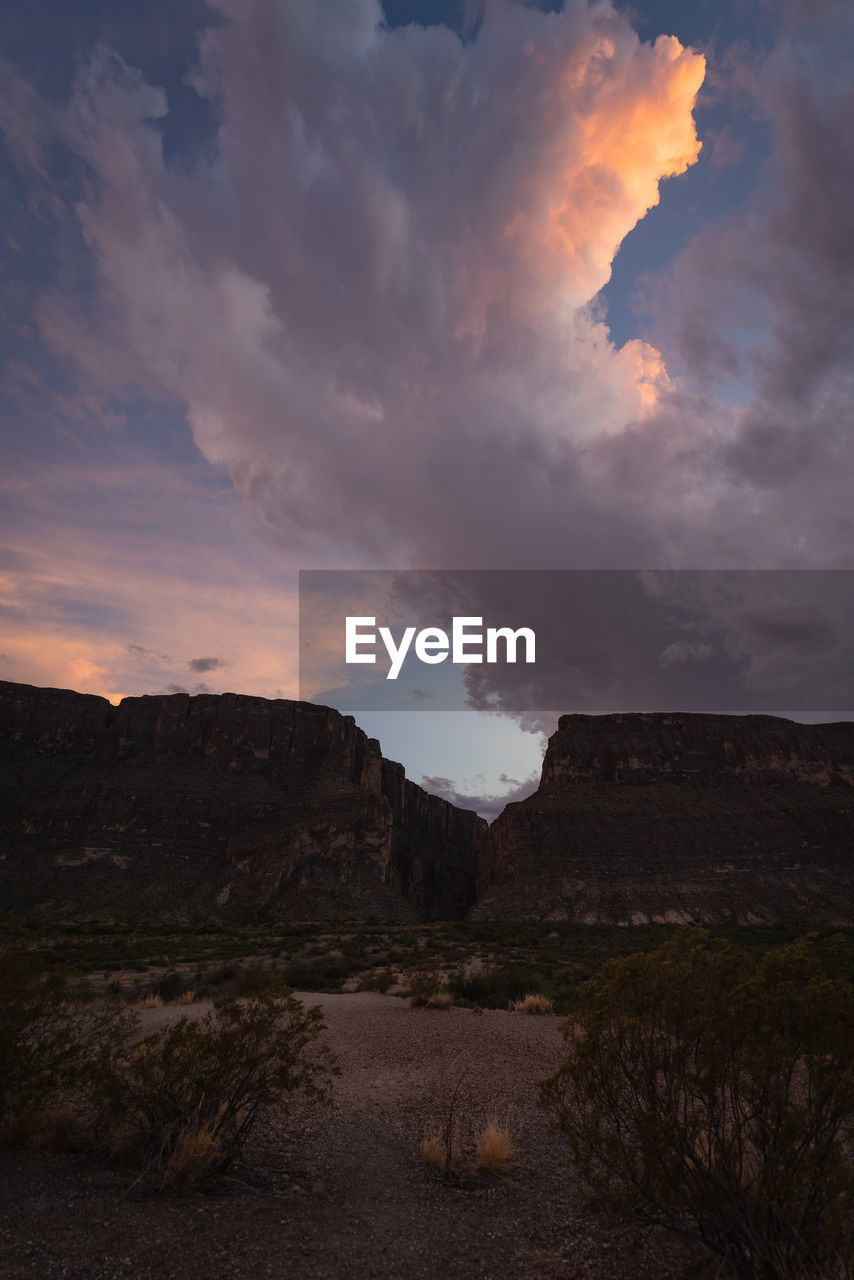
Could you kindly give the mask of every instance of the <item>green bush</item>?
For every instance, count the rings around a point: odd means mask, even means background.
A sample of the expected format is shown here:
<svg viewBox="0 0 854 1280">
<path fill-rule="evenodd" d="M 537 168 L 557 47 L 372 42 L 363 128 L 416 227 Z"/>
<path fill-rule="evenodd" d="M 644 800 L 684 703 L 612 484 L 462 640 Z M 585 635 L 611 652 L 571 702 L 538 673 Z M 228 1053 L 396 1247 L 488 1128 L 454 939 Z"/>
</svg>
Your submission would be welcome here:
<svg viewBox="0 0 854 1280">
<path fill-rule="evenodd" d="M 281 970 L 267 965 L 260 961 L 252 961 L 242 966 L 237 972 L 235 979 L 235 989 L 239 995 L 285 994 L 287 990 L 287 984 Z"/>
<path fill-rule="evenodd" d="M 294 989 L 308 991 L 340 992 L 348 979 L 363 971 L 366 967 L 363 961 L 345 956 L 332 956 L 326 955 L 320 958 L 303 962 L 294 962 L 285 967 L 284 974 L 287 984 Z"/>
<path fill-rule="evenodd" d="M 41 1115 L 80 1108 L 91 1081 L 94 1062 L 131 1035 L 136 1019 L 126 1011 L 91 1004 L 91 990 L 86 982 L 66 980 L 63 975 L 46 971 L 21 931 L 5 930 L 0 935 L 0 1134 L 6 1141 L 26 1141 Z"/>
<path fill-rule="evenodd" d="M 293 995 L 264 992 L 241 999 L 220 996 L 209 1013 L 197 1021 L 186 1017 L 138 1041 L 124 1059 L 106 1060 L 97 1083 L 115 1152 L 139 1169 L 139 1180 L 155 1191 L 187 1190 L 230 1169 L 264 1110 L 282 1102 L 284 1096 L 297 1090 L 317 1098 L 327 1093 L 329 1074 L 337 1069 L 333 1054 L 317 1041 L 325 1028 L 319 1007 L 306 1010 Z"/>
<path fill-rule="evenodd" d="M 375 991 L 384 994 L 396 983 L 396 973 L 389 967 L 368 970 L 359 977 L 356 989 L 360 991 Z"/>
<path fill-rule="evenodd" d="M 178 999 L 184 989 L 184 981 L 180 973 L 175 970 L 169 970 L 162 977 L 157 985 L 157 993 L 165 1005 Z"/>
<path fill-rule="evenodd" d="M 546 985 L 542 973 L 528 965 L 510 966 L 496 967 L 467 975 L 457 975 L 451 978 L 449 986 L 455 1000 L 461 1003 L 496 1009 L 507 1009 L 533 989 L 544 989 Z"/>
<path fill-rule="evenodd" d="M 420 967 L 411 969 L 403 976 L 403 992 L 411 1007 L 426 1007 L 438 993 L 443 990 L 444 985 L 440 974 L 434 969 Z"/>
<path fill-rule="evenodd" d="M 570 1056 L 541 1087 L 541 1100 L 565 1134 L 593 1203 L 675 1230 L 703 1244 L 721 1259 L 721 1270 L 753 1280 L 848 1276 L 854 1265 L 854 986 L 844 974 L 850 959 L 844 939 L 807 937 L 754 959 L 700 929 L 684 929 L 656 951 L 611 962 L 581 990 L 575 1011 L 565 1029 Z"/>
</svg>

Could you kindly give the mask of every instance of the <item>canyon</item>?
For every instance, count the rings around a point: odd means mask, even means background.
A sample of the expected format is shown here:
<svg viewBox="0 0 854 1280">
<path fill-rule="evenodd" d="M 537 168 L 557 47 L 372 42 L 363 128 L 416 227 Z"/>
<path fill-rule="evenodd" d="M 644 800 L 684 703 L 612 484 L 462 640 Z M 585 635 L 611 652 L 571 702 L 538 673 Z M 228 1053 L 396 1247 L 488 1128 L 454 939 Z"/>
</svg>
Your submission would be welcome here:
<svg viewBox="0 0 854 1280">
<path fill-rule="evenodd" d="M 854 723 L 804 725 L 776 717 L 665 713 L 563 716 L 546 752 L 539 789 L 523 802 L 509 804 L 492 825 L 416 786 L 348 716 L 315 704 L 231 694 L 168 694 L 126 698 L 116 707 L 98 696 L 0 682 L 0 895 L 4 913 L 53 919 L 195 920 L 494 919 L 630 924 L 656 922 L 854 924 Z"/>
</svg>

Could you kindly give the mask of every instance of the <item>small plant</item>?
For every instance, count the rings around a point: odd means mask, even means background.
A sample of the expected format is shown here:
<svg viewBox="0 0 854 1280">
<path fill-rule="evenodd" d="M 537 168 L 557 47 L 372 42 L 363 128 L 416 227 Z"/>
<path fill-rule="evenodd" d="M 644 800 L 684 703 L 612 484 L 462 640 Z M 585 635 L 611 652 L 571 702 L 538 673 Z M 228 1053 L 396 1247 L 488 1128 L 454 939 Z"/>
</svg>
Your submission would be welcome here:
<svg viewBox="0 0 854 1280">
<path fill-rule="evenodd" d="M 516 1001 L 513 1006 L 514 1011 L 534 1015 L 552 1014 L 554 1010 L 553 1001 L 549 996 L 542 994 L 528 993 L 521 999 Z"/>
<path fill-rule="evenodd" d="M 376 991 L 384 995 L 396 981 L 396 975 L 391 968 L 386 967 L 382 969 L 370 970 L 360 975 L 356 985 L 356 991 Z"/>
<path fill-rule="evenodd" d="M 159 983 L 157 992 L 164 1004 L 168 1004 L 177 1000 L 183 989 L 183 980 L 180 974 L 176 970 L 171 970 L 164 974 Z"/>
<path fill-rule="evenodd" d="M 192 1005 L 195 1001 L 196 997 L 196 993 L 195 989 L 190 988 L 181 993 L 177 999 L 173 1003 L 179 1006 L 185 1006 Z"/>
<path fill-rule="evenodd" d="M 191 1126 L 182 1131 L 167 1158 L 161 1181 L 162 1189 L 180 1193 L 189 1192 L 207 1179 L 222 1164 L 223 1150 L 221 1139 L 211 1122 L 204 1122 L 197 1127 Z"/>
<path fill-rule="evenodd" d="M 494 1120 L 490 1120 L 475 1136 L 475 1146 L 474 1167 L 477 1172 L 488 1176 L 499 1177 L 506 1177 L 516 1165 L 516 1148 L 509 1130 Z"/>
<path fill-rule="evenodd" d="M 442 1138 L 436 1133 L 430 1133 L 423 1138 L 421 1145 L 421 1158 L 423 1163 L 436 1170 L 444 1171 L 446 1167 L 447 1151 Z"/>
<path fill-rule="evenodd" d="M 244 965 L 237 971 L 235 981 L 235 989 L 239 995 L 281 994 L 288 988 L 282 971 L 272 966 L 267 966 L 260 961 L 253 961 Z"/>
<path fill-rule="evenodd" d="M 446 989 L 440 989 L 433 992 L 428 998 L 426 1003 L 428 1008 L 441 1009 L 448 1009 L 453 1003 L 453 998 L 450 992 Z"/>
<path fill-rule="evenodd" d="M 439 1111 L 440 1121 L 437 1132 L 432 1132 L 425 1140 L 430 1152 L 435 1154 L 441 1151 L 441 1161 L 436 1163 L 436 1167 L 441 1166 L 441 1173 L 449 1180 L 461 1161 L 461 1146 L 459 1134 L 459 1103 L 462 1087 L 467 1074 L 467 1067 L 460 1064 L 461 1054 L 457 1054 L 455 1058 L 443 1068 L 439 1086 Z M 422 1159 L 429 1163 L 425 1156 L 425 1145 L 422 1143 Z"/>
<path fill-rule="evenodd" d="M 145 1009 L 158 1008 L 163 1007 L 163 1000 L 159 994 L 150 994 L 142 999 L 140 1002 L 140 1008 Z"/>
</svg>

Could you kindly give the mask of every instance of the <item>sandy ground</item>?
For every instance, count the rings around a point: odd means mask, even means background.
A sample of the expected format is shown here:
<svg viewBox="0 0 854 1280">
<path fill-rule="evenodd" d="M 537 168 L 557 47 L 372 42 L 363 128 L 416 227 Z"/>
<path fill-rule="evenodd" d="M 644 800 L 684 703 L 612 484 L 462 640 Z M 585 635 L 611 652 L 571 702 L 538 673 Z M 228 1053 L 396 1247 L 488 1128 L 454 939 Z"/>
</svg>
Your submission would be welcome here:
<svg viewBox="0 0 854 1280">
<path fill-rule="evenodd" d="M 301 996 L 307 1005 L 321 1004 L 328 1027 L 327 1040 L 343 1062 L 331 1109 L 297 1105 L 288 1116 L 284 1140 L 261 1140 L 252 1154 L 271 1182 L 261 1189 L 235 1186 L 182 1198 L 127 1198 L 128 1175 L 102 1166 L 92 1155 L 17 1151 L 0 1153 L 0 1272 L 9 1280 L 141 1280 L 274 1277 L 286 1280 L 349 1280 L 436 1277 L 446 1280 L 654 1280 L 711 1275 L 704 1263 L 663 1232 L 639 1232 L 583 1211 L 564 1143 L 535 1105 L 536 1084 L 556 1066 L 564 1047 L 558 1018 L 498 1012 L 413 1009 L 396 997 L 362 994 Z M 454 1082 L 463 1073 L 458 1109 L 464 1132 L 493 1116 L 510 1125 L 516 1137 L 520 1166 L 506 1182 L 469 1177 L 449 1186 L 419 1159 L 420 1139 L 438 1122 L 443 1079 Z M 186 1009 L 146 1010 L 146 1030 L 181 1015 Z"/>
</svg>

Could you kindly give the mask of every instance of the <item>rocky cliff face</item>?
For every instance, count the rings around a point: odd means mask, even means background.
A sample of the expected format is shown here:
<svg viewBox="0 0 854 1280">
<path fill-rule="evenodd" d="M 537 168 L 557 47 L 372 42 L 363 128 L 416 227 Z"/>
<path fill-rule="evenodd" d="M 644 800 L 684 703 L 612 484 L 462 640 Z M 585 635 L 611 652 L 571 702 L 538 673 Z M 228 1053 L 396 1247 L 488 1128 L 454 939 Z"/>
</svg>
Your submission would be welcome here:
<svg viewBox="0 0 854 1280">
<path fill-rule="evenodd" d="M 174 695 L 125 699 L 117 708 L 99 697 L 0 682 L 0 894 L 5 910 L 80 917 L 240 918 L 261 912 L 289 919 L 438 917 L 463 914 L 473 901 L 476 852 L 486 824 L 472 812 L 459 810 L 405 780 L 401 766 L 383 760 L 378 742 L 358 729 L 352 718 L 313 704 L 232 695 Z"/>
<path fill-rule="evenodd" d="M 392 807 L 391 883 L 410 901 L 428 904 L 425 914 L 433 919 L 453 919 L 462 917 L 474 903 L 476 889 L 476 858 L 471 851 L 478 848 L 487 831 L 486 822 L 469 811 L 463 811 L 424 790 L 406 778 L 402 765 L 383 760 L 382 788 Z M 466 837 L 460 839 L 462 829 Z"/>
<path fill-rule="evenodd" d="M 625 923 L 660 922 L 854 924 L 854 725 L 847 723 L 808 726 L 769 716 L 628 714 L 603 716 L 564 715 L 548 747 L 539 790 L 524 802 L 509 805 L 490 829 L 479 857 L 477 918 L 533 919 Z"/>
</svg>

